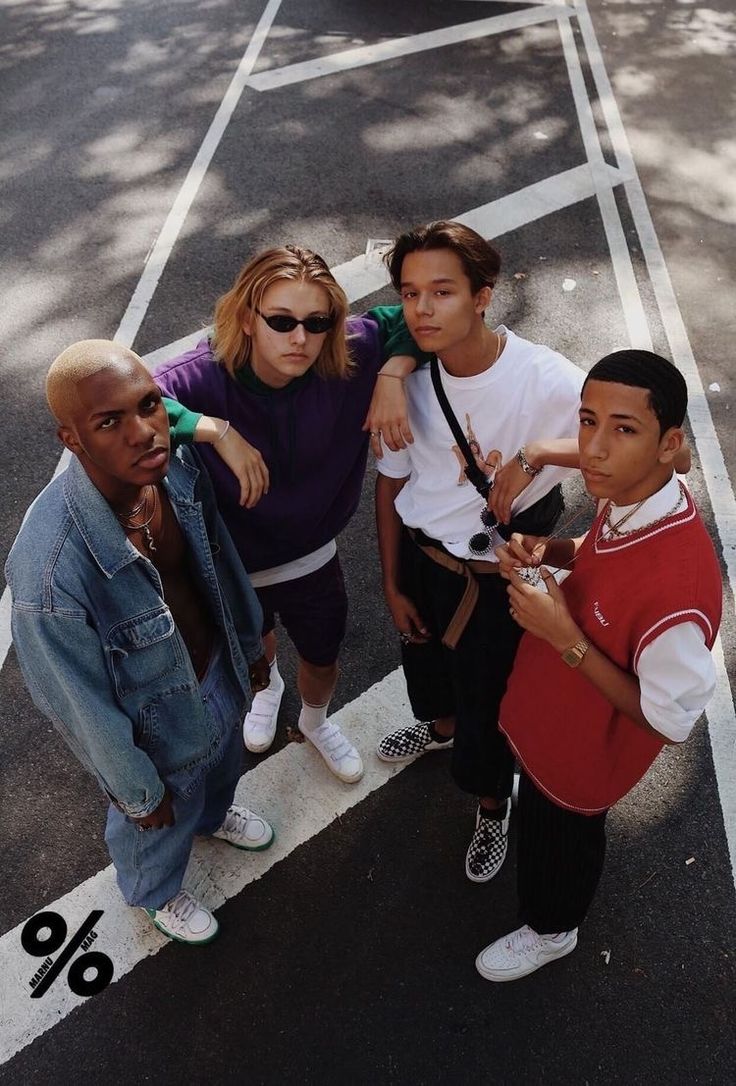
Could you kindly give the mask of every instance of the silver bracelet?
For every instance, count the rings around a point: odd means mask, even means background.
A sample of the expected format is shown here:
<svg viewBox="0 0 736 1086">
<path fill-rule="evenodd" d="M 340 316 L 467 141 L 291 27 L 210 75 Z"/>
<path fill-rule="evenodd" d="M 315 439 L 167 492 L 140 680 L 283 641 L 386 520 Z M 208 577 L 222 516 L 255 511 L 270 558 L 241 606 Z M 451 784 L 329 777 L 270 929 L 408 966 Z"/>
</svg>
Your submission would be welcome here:
<svg viewBox="0 0 736 1086">
<path fill-rule="evenodd" d="M 525 454 L 525 447 L 523 446 L 518 449 L 517 458 L 519 464 L 524 472 L 531 477 L 535 477 L 540 474 L 544 467 L 534 468 L 528 461 Z"/>
<path fill-rule="evenodd" d="M 231 425 L 229 420 L 225 420 L 225 425 L 221 433 L 217 437 L 213 443 L 213 445 L 218 443 L 225 437 L 229 430 Z"/>
</svg>

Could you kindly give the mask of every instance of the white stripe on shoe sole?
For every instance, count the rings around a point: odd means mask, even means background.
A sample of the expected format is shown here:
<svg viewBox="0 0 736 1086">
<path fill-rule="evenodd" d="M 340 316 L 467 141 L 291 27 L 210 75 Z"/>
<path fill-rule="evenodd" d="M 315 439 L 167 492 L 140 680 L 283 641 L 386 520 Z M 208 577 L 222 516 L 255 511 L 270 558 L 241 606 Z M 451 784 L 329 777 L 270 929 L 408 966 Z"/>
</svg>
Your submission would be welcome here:
<svg viewBox="0 0 736 1086">
<path fill-rule="evenodd" d="M 219 841 L 197 840 L 184 883 L 187 889 L 212 910 L 267 873 L 269 869 L 399 773 L 409 762 L 389 766 L 373 755 L 377 742 L 386 731 L 413 723 L 402 673 L 399 668 L 331 717 L 353 741 L 364 756 L 365 774 L 357 784 L 343 784 L 329 772 L 317 750 L 310 743 L 288 745 L 242 777 L 235 800 L 261 813 L 275 826 L 275 842 L 267 851 L 246 853 Z M 69 932 L 75 932 L 92 910 L 105 911 L 95 928 L 98 936 L 94 949 L 110 956 L 114 967 L 113 983 L 170 942 L 158 932 L 140 910 L 126 906 L 118 890 L 111 865 L 54 902 L 42 904 L 39 909 L 56 911 L 64 918 Z M 0 937 L 2 976 L 0 1012 L 0 1065 L 88 1000 L 72 993 L 61 975 L 40 1000 L 31 999 L 30 980 L 42 959 L 29 957 L 20 944 L 25 921 Z"/>
</svg>

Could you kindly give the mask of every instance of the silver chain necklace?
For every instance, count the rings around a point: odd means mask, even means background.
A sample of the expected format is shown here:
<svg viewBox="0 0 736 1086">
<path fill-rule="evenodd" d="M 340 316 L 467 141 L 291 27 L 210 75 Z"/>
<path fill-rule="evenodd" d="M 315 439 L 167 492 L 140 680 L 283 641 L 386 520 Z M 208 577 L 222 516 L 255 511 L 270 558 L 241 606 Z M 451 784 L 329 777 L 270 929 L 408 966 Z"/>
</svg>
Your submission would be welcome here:
<svg viewBox="0 0 736 1086">
<path fill-rule="evenodd" d="M 140 532 L 143 537 L 143 541 L 149 556 L 155 554 L 157 549 L 153 537 L 150 526 L 156 514 L 158 501 L 158 488 L 149 484 L 142 500 L 134 509 L 125 514 L 115 514 L 117 519 L 126 531 L 133 532 Z M 151 514 L 141 524 L 131 522 L 131 518 L 143 509 L 145 517 L 147 510 L 148 497 L 151 490 L 153 494 Z"/>
<path fill-rule="evenodd" d="M 676 504 L 664 515 L 644 525 L 631 529 L 627 532 L 621 532 L 621 528 L 644 504 L 649 498 L 644 498 L 637 503 L 626 513 L 612 524 L 610 522 L 611 503 L 609 502 L 605 517 L 601 526 L 604 530 L 600 532 L 597 541 L 599 543 L 606 540 L 636 533 L 666 520 L 676 512 L 685 495 L 684 487 L 679 483 L 680 492 Z M 541 566 L 527 566 L 516 570 L 521 580 L 533 587 L 538 587 L 542 580 Z M 553 539 L 561 537 L 565 529 L 579 517 L 579 511 L 566 519 L 562 525 L 543 541 L 545 545 Z M 557 568 L 569 571 L 577 558 L 577 553 L 569 562 L 562 566 Z M 534 549 L 540 546 L 539 542 Z"/>
<path fill-rule="evenodd" d="M 680 482 L 677 500 L 670 510 L 649 522 L 624 531 L 620 531 L 620 526 L 634 514 L 644 502 L 639 502 L 631 511 L 612 525 L 610 521 L 612 506 L 610 502 L 605 516 L 606 533 L 599 536 L 599 542 L 608 538 L 617 538 L 643 531 L 669 519 L 678 509 L 684 498 L 684 490 Z"/>
</svg>

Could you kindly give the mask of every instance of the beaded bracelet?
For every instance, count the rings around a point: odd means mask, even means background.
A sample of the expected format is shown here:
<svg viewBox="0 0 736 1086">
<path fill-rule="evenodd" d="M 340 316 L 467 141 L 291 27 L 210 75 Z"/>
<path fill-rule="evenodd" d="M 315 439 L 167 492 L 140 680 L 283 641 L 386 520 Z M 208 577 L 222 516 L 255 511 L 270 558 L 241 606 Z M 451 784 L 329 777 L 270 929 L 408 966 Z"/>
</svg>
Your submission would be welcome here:
<svg viewBox="0 0 736 1086">
<path fill-rule="evenodd" d="M 531 477 L 535 477 L 540 474 L 544 467 L 534 468 L 528 461 L 525 454 L 525 447 L 523 446 L 518 449 L 517 458 L 519 464 L 524 472 Z"/>
</svg>

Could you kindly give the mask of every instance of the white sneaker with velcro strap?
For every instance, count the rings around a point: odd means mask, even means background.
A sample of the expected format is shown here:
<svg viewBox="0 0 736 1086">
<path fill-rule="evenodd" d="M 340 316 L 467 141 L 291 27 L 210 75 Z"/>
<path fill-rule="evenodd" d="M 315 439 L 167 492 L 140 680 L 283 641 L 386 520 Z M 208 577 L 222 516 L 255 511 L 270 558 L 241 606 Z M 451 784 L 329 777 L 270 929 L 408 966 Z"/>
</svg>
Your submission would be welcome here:
<svg viewBox="0 0 736 1086">
<path fill-rule="evenodd" d="M 269 749 L 275 738 L 279 710 L 285 686 L 282 682 L 281 690 L 268 688 L 255 694 L 249 711 L 246 715 L 243 722 L 243 737 L 246 748 L 250 751 L 256 753 L 262 753 Z"/>
<path fill-rule="evenodd" d="M 358 751 L 334 722 L 327 720 L 316 728 L 308 731 L 300 727 L 304 737 L 314 745 L 333 774 L 345 783 L 355 783 L 362 778 L 364 771 L 363 762 Z"/>
</svg>

